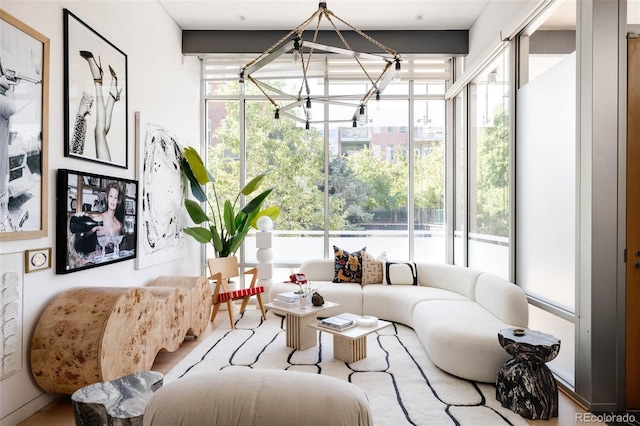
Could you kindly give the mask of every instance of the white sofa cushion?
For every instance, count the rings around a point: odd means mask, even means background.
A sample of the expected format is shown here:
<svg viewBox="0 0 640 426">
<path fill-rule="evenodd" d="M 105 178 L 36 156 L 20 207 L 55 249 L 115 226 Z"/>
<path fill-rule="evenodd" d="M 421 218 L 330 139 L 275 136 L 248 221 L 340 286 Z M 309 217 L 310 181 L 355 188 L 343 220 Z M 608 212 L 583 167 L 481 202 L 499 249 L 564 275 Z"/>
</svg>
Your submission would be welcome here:
<svg viewBox="0 0 640 426">
<path fill-rule="evenodd" d="M 440 288 L 458 293 L 465 296 L 470 299 L 475 301 L 475 290 L 476 282 L 480 272 L 475 270 L 463 267 L 445 264 L 436 264 L 419 262 L 417 265 L 418 281 L 420 285 Z"/>
<path fill-rule="evenodd" d="M 420 325 L 414 328 L 417 334 L 433 362 L 440 368 L 456 376 L 475 381 L 495 383 L 499 371 L 503 365 L 510 357 L 498 342 L 498 334 L 499 330 L 510 326 L 497 318 L 477 303 L 469 301 L 440 300 L 420 302 L 413 311 L 413 322 Z"/>
<path fill-rule="evenodd" d="M 363 303 L 363 314 L 375 316 L 387 320 L 398 322 L 414 328 L 413 317 L 413 310 L 417 304 L 426 300 L 452 300 L 469 301 L 469 299 L 459 294 L 442 289 L 422 286 L 390 285 L 379 284 L 364 286 L 362 290 L 364 294 Z"/>
<path fill-rule="evenodd" d="M 325 281 L 332 282 L 334 277 L 334 259 L 314 259 L 303 262 L 299 268 L 299 272 L 305 275 L 308 280 L 317 281 Z"/>
<path fill-rule="evenodd" d="M 522 309 L 523 306 L 527 306 L 527 300 L 525 295 L 521 288 L 512 283 L 492 274 L 482 273 L 478 278 L 476 286 L 476 293 L 475 300 L 482 306 L 505 323 L 520 327 L 527 327 L 528 323 L 528 309 Z"/>
</svg>

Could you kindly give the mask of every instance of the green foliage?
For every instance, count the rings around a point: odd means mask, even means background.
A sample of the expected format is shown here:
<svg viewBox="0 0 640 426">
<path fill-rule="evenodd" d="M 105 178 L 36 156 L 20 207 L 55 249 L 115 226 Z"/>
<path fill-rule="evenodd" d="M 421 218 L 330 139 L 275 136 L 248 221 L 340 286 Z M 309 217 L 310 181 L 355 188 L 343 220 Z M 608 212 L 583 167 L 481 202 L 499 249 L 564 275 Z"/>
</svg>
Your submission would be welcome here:
<svg viewBox="0 0 640 426">
<path fill-rule="evenodd" d="M 206 227 L 198 226 L 185 228 L 183 232 L 203 244 L 212 244 L 216 257 L 225 257 L 234 255 L 244 240 L 251 227 L 256 227 L 256 222 L 259 217 L 266 215 L 274 219 L 281 213 L 278 205 L 262 209 L 265 199 L 272 193 L 273 188 L 265 190 L 246 203 L 242 209 L 236 211 L 241 195 L 249 196 L 258 190 L 265 178 L 266 174 L 260 174 L 250 181 L 238 192 L 233 201 L 224 198 L 219 198 L 216 189 L 216 181 L 206 168 L 201 158 L 195 149 L 191 147 L 185 147 L 182 165 L 183 175 L 187 178 L 191 186 L 192 193 L 198 201 L 207 203 L 209 214 L 202 208 L 201 203 L 185 198 L 185 207 L 193 222 L 198 225 L 206 224 Z"/>
<path fill-rule="evenodd" d="M 397 147 L 391 161 L 367 148 L 345 156 L 330 155 L 327 166 L 329 173 L 325 180 L 325 157 L 324 134 L 313 127 L 308 131 L 299 123 L 284 117 L 278 122 L 273 117 L 273 105 L 262 101 L 220 101 L 216 107 L 225 110 L 210 139 L 208 165 L 215 178 L 218 195 L 230 198 L 239 191 L 240 155 L 246 155 L 246 175 L 256 175 L 263 171 L 268 171 L 263 184 L 276 187 L 269 198 L 277 200 L 281 210 L 277 225 L 278 230 L 339 230 L 357 230 L 374 221 L 374 212 L 387 211 L 394 216 L 400 213 L 406 214 L 408 198 L 408 158 L 402 147 Z M 444 194 L 444 148 L 439 146 L 431 152 L 416 157 L 416 183 L 414 191 L 417 209 L 442 209 Z M 245 150 L 240 149 L 240 108 L 243 104 L 245 111 Z M 327 191 L 329 211 L 325 216 L 325 187 Z"/>
<path fill-rule="evenodd" d="M 494 113 L 493 126 L 485 129 L 478 141 L 478 145 L 477 214 L 477 232 L 484 234 L 508 237 L 509 233 L 509 116 L 501 105 Z"/>
</svg>

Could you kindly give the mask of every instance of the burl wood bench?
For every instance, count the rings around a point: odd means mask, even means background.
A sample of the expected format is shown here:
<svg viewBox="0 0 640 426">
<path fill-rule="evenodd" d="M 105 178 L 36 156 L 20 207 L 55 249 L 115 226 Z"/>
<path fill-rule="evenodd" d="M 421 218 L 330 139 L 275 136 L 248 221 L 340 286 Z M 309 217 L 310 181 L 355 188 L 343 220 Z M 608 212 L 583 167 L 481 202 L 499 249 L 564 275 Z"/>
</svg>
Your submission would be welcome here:
<svg viewBox="0 0 640 426">
<path fill-rule="evenodd" d="M 48 393 L 70 394 L 83 387 L 94 383 L 113 380 L 135 372 L 150 370 L 157 354 L 161 349 L 172 352 L 179 348 L 187 335 L 200 336 L 207 327 L 211 308 L 211 287 L 206 277 L 184 277 L 162 276 L 152 282 L 150 286 L 122 288 L 108 287 L 79 287 L 70 289 L 57 295 L 48 305 L 38 321 L 33 335 L 30 356 L 32 373 L 38 385 Z"/>
</svg>

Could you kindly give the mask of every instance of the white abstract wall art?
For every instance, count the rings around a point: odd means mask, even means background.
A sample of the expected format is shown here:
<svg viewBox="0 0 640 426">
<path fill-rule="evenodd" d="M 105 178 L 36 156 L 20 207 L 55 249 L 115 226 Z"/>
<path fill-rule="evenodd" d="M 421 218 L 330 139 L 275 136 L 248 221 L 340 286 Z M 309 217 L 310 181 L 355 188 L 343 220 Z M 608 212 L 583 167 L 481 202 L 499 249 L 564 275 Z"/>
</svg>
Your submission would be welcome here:
<svg viewBox="0 0 640 426">
<path fill-rule="evenodd" d="M 182 258 L 184 257 L 185 246 L 183 230 L 184 224 L 184 215 L 183 202 L 185 189 L 181 171 L 182 148 L 177 137 L 173 133 L 158 125 L 144 121 L 141 113 L 136 111 L 136 125 L 137 145 L 139 150 L 138 175 L 142 195 L 139 199 L 140 223 L 136 268 L 139 269 Z"/>
<path fill-rule="evenodd" d="M 0 357 L 0 381 L 21 370 L 22 366 L 22 306 L 23 272 L 23 253 L 18 253 L 0 254 L 0 346 L 1 350 Z"/>
</svg>

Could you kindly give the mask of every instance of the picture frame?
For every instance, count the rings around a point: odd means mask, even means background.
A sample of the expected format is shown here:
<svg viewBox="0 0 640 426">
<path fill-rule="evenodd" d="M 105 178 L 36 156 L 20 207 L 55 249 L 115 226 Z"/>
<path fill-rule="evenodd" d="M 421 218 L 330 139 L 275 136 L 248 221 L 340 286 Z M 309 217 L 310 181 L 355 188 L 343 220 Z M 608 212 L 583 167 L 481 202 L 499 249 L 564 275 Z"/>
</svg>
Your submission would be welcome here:
<svg viewBox="0 0 640 426">
<path fill-rule="evenodd" d="M 183 148 L 177 135 L 148 119 L 146 115 L 137 110 L 135 114 L 136 144 L 139 150 L 138 157 L 137 177 L 140 183 L 140 192 L 138 210 L 140 214 L 140 222 L 138 246 L 139 250 L 136 260 L 136 270 L 184 258 L 186 244 L 183 230 L 185 223 L 184 199 L 186 190 L 185 181 L 182 176 L 181 165 Z"/>
<path fill-rule="evenodd" d="M 49 247 L 47 248 L 33 249 L 25 251 L 25 273 L 30 273 L 36 271 L 47 269 L 51 268 L 52 264 L 51 257 L 51 248 Z"/>
<path fill-rule="evenodd" d="M 49 66 L 50 42 L 48 38 L 16 18 L 0 9 L 0 102 L 6 115 L 0 114 L 0 158 L 10 160 L 0 164 L 0 241 L 6 241 L 39 238 L 48 236 L 48 154 L 49 132 L 48 124 L 49 106 Z"/>
<path fill-rule="evenodd" d="M 138 181 L 65 169 L 59 169 L 57 175 L 56 274 L 64 274 L 136 258 L 137 252 L 137 205 Z M 126 212 L 127 199 L 134 210 Z"/>
<path fill-rule="evenodd" d="M 117 167 L 128 168 L 128 61 L 126 54 L 67 9 L 64 9 L 64 76 L 65 156 L 112 165 Z"/>
</svg>

